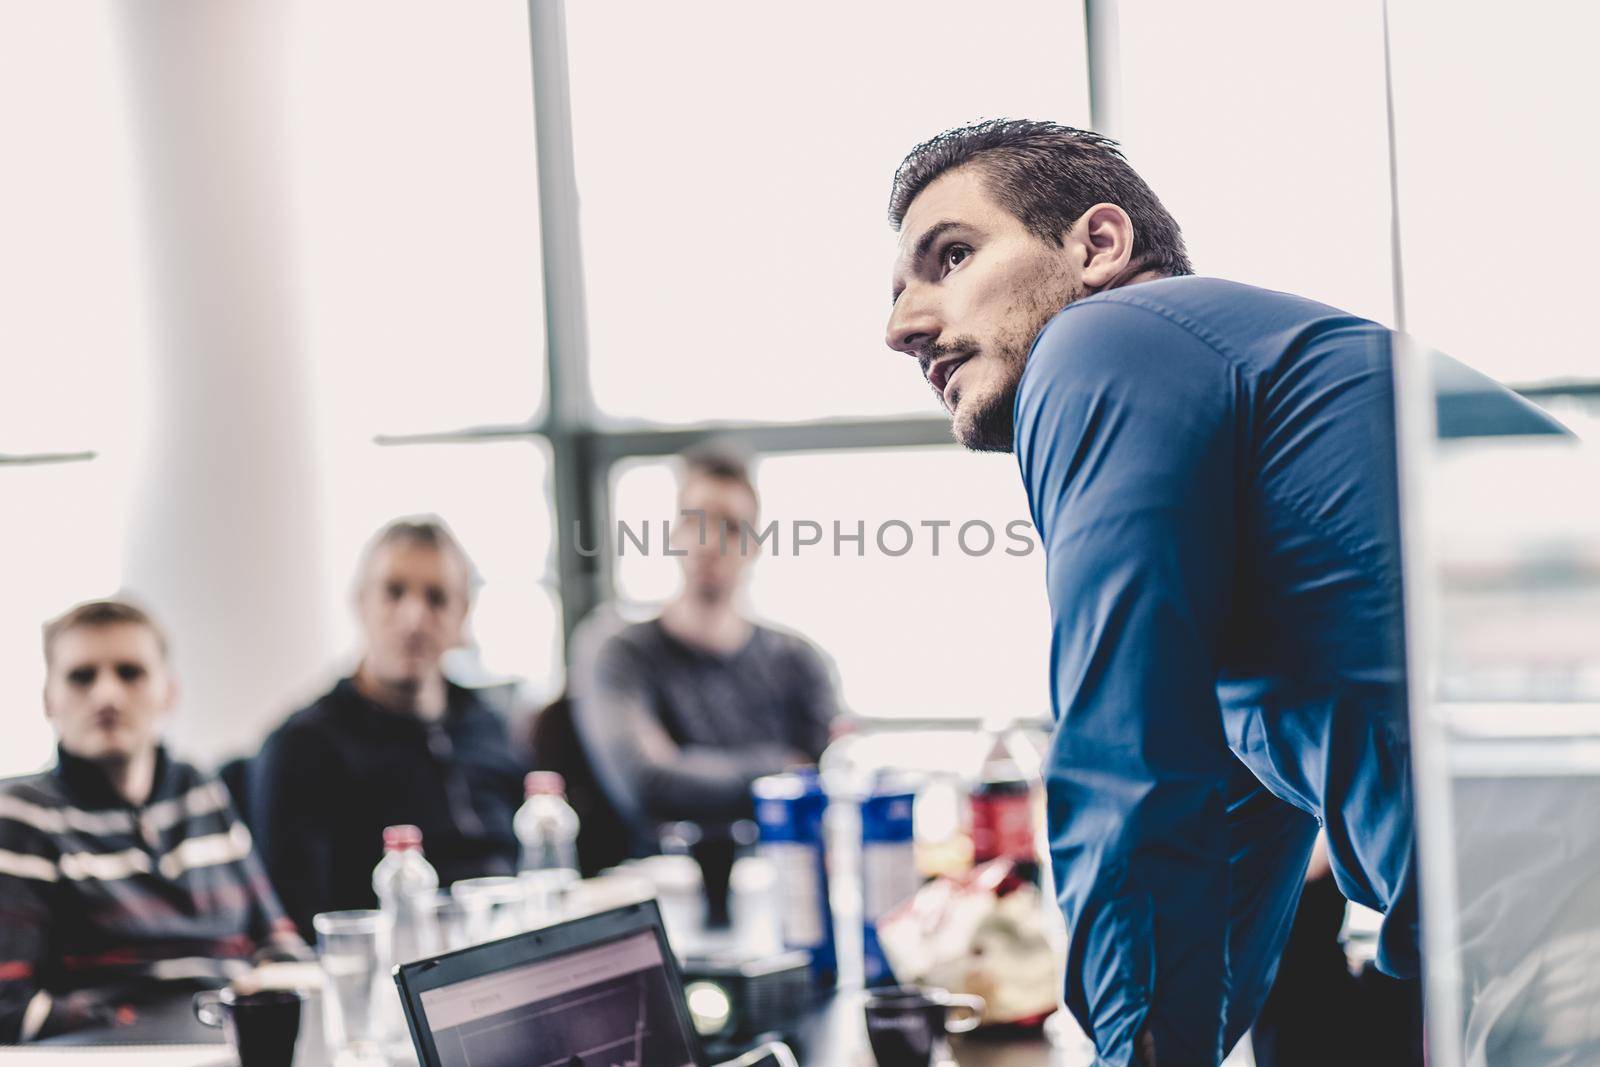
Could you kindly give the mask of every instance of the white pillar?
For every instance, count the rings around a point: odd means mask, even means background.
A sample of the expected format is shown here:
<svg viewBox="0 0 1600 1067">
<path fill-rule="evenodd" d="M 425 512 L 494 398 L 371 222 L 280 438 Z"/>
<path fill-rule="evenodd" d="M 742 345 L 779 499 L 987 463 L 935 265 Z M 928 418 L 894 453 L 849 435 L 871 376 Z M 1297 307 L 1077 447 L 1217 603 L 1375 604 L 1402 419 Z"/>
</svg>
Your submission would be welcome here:
<svg viewBox="0 0 1600 1067">
<path fill-rule="evenodd" d="M 172 747 L 201 764 L 255 749 L 258 739 L 308 690 L 329 653 L 325 626 L 315 429 L 295 271 L 286 124 L 290 6 L 279 0 L 165 0 L 119 7 L 144 222 L 144 272 L 152 332 L 150 422 L 129 531 L 125 584 L 171 628 L 182 692 Z"/>
</svg>

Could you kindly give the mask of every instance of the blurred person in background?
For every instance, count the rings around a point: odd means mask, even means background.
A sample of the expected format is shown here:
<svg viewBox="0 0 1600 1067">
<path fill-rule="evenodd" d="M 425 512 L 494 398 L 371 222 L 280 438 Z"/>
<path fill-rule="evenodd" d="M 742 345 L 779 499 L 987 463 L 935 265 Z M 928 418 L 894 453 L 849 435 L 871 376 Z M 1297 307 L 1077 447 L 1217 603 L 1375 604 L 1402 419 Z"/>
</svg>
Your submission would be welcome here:
<svg viewBox="0 0 1600 1067">
<path fill-rule="evenodd" d="M 973 450 L 1014 452 L 1045 549 L 1053 629 L 1051 679 L 1057 725 L 1045 766 L 1052 865 L 1070 935 L 1065 1000 L 1107 1065 L 1216 1065 L 1261 1011 L 1289 931 L 1320 822 L 1339 891 L 1384 914 L 1377 963 L 1390 974 L 1412 980 L 1419 973 L 1415 860 L 1405 696 L 1389 330 L 1303 298 L 1193 275 L 1177 223 L 1108 138 L 1051 123 L 1001 120 L 949 131 L 912 149 L 894 176 L 889 219 L 900 235 L 886 343 L 913 357 L 951 415 L 955 439 Z M 1332 1008 L 1313 1022 L 1352 1033 L 1364 1023 Z M 959 654 L 960 633 L 930 636 L 948 654 Z"/>
<path fill-rule="evenodd" d="M 0 783 L 0 1043 L 26 1041 L 76 1029 L 129 1021 L 139 1003 L 200 986 L 220 986 L 260 962 L 305 958 L 309 952 L 280 907 L 223 786 L 170 755 L 161 739 L 178 697 L 177 683 L 169 667 L 167 637 L 145 611 L 120 600 L 81 603 L 44 627 L 45 713 L 58 739 L 57 764 L 52 770 Z"/>
<path fill-rule="evenodd" d="M 796 765 L 815 764 L 828 742 L 838 703 L 830 669 L 817 651 L 800 636 L 751 621 L 741 602 L 741 592 L 755 553 L 759 501 L 744 457 L 726 444 L 710 444 L 683 453 L 672 551 L 682 553 L 683 586 L 656 619 L 582 634 L 576 641 L 571 695 L 576 731 L 612 803 L 632 825 L 637 853 L 654 851 L 657 826 L 674 821 L 692 821 L 712 833 L 752 814 L 751 781 Z"/>
<path fill-rule="evenodd" d="M 469 877 L 515 874 L 519 851 L 511 820 L 522 799 L 523 765 L 512 753 L 503 721 L 471 691 L 448 681 L 441 667 L 446 651 L 463 643 L 475 585 L 475 568 L 443 521 L 425 517 L 393 521 L 374 536 L 359 564 L 353 601 L 364 645 L 356 670 L 309 706 L 291 715 L 267 740 L 250 769 L 248 800 L 264 863 L 290 916 L 309 938 L 313 915 L 325 911 L 376 907 L 371 875 L 383 854 L 382 832 L 389 825 L 412 824 L 422 829 L 424 851 L 444 885 Z"/>
<path fill-rule="evenodd" d="M 1422 1061 L 1423 1037 L 1416 982 L 1386 976 L 1370 962 L 1354 962 L 1340 938 L 1346 922 L 1347 903 L 1334 879 L 1324 839 L 1319 836 L 1306 875 L 1297 910 L 1268 996 L 1251 1031 L 1252 1051 L 1257 1067 L 1289 1067 L 1359 1063 L 1366 1067 L 1405 1067 Z"/>
</svg>

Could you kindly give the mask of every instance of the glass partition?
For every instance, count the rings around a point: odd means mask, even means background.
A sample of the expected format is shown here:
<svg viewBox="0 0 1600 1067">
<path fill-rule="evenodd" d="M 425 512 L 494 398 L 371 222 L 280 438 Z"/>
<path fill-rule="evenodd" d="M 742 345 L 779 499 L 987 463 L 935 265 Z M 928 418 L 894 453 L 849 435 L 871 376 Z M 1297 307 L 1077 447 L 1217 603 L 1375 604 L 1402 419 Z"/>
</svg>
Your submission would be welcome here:
<svg viewBox="0 0 1600 1067">
<path fill-rule="evenodd" d="M 1481 1067 L 1590 1064 L 1600 1058 L 1600 973 L 1592 964 L 1600 943 L 1600 690 L 1600 493 L 1600 454 L 1578 437 L 1550 435 L 1434 438 L 1431 363 L 1412 354 L 1401 362 L 1400 393 L 1408 630 L 1430 1050 L 1434 1062 Z"/>
</svg>

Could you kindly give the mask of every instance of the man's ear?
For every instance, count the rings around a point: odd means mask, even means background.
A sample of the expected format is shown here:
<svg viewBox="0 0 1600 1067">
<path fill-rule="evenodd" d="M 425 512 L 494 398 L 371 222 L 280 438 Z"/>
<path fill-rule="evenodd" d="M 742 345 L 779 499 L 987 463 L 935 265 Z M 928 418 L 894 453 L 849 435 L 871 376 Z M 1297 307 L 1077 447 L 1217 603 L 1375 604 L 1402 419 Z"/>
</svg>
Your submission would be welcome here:
<svg viewBox="0 0 1600 1067">
<path fill-rule="evenodd" d="M 1099 203 L 1085 211 L 1073 225 L 1072 238 L 1083 248 L 1082 283 L 1091 292 L 1107 288 L 1125 275 L 1132 261 L 1134 230 L 1132 220 L 1124 209 L 1112 203 Z"/>
</svg>

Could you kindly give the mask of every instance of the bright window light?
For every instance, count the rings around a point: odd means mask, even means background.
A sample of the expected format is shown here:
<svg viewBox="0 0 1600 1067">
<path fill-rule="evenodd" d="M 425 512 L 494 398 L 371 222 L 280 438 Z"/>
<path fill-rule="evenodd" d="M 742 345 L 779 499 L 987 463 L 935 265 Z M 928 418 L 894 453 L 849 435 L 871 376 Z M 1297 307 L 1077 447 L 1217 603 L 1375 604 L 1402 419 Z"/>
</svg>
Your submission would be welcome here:
<svg viewBox="0 0 1600 1067">
<path fill-rule="evenodd" d="M 313 367 L 338 406 L 329 414 L 341 425 L 359 424 L 367 433 L 436 430 L 530 418 L 543 404 L 543 319 L 532 95 L 526 9 L 521 4 L 450 4 L 356 0 L 332 4 L 300 3 L 294 9 L 295 50 L 290 107 L 300 222 L 299 243 Z"/>
<path fill-rule="evenodd" d="M 354 650 L 357 638 L 348 600 L 350 576 L 362 546 L 379 526 L 400 514 L 436 513 L 450 523 L 486 579 L 473 615 L 474 650 L 453 662 L 462 681 L 524 680 L 530 698 L 551 696 L 561 683 L 559 600 L 551 586 L 552 525 L 546 445 L 523 442 L 378 447 L 373 436 L 532 419 L 544 405 L 544 335 L 532 94 L 526 7 L 518 4 L 445 5 L 419 0 L 357 0 L 336 4 L 302 3 L 295 6 L 294 157 L 311 371 L 319 405 L 327 571 L 335 577 L 324 604 L 342 649 Z"/>
<path fill-rule="evenodd" d="M 1122 105 L 1122 138 L 1130 161 L 1179 221 L 1197 272 L 1295 293 L 1386 323 L 1392 323 L 1387 152 L 1385 126 L 1381 8 L 1377 0 L 1311 6 L 1250 0 L 1228 5 L 1119 4 Z"/>
<path fill-rule="evenodd" d="M 1523 383 L 1562 378 L 1600 379 L 1600 359 L 1594 351 L 1591 314 L 1594 298 L 1593 250 L 1600 244 L 1600 155 L 1590 130 L 1600 81 L 1592 44 L 1600 35 L 1600 9 L 1588 4 L 1538 5 L 1513 10 L 1496 4 L 1391 4 L 1402 231 L 1408 326 L 1415 336 L 1505 382 Z"/>
<path fill-rule="evenodd" d="M 55 738 L 41 710 L 44 667 L 40 640 L 42 624 L 77 602 L 114 595 L 122 581 L 123 512 L 127 473 L 114 460 L 52 467 L 0 467 L 0 490 L 5 496 L 7 513 L 23 520 L 0 523 L 0 559 L 7 560 L 3 608 L 0 612 L 0 695 L 5 711 L 5 743 L 0 746 L 0 777 L 37 770 L 52 758 Z"/>
<path fill-rule="evenodd" d="M 144 325 L 137 270 L 138 226 L 116 42 L 105 6 L 38 3 L 0 6 L 0 40 L 11 43 L 0 66 L 0 125 L 7 139 L 4 191 L 0 206 L 0 283 L 5 309 L 0 318 L 0 453 L 99 450 L 94 462 L 54 466 L 0 466 L 0 492 L 5 520 L 0 526 L 0 559 L 6 560 L 0 608 L 0 706 L 6 709 L 5 745 L 0 746 L 0 776 L 34 771 L 51 759 L 54 738 L 42 714 L 40 625 L 77 601 L 114 594 L 123 580 L 122 549 L 139 426 L 146 407 Z"/>
<path fill-rule="evenodd" d="M 778 543 L 755 563 L 748 598 L 757 616 L 801 632 L 833 659 L 841 676 L 843 697 L 852 711 L 869 716 L 1048 716 L 1049 621 L 1042 550 L 1029 525 L 1025 496 L 1011 458 L 974 454 L 948 447 L 769 456 L 756 473 L 762 499 L 761 528 L 776 520 Z M 660 554 L 660 522 L 674 516 L 675 488 L 671 462 L 652 459 L 627 465 L 614 479 L 614 516 L 638 531 L 647 520 L 652 528 L 649 556 L 624 542 L 615 572 L 620 596 L 631 601 L 664 599 L 677 588 L 677 561 Z M 963 552 L 959 529 L 968 522 L 986 523 L 996 537 L 989 551 L 980 525 L 969 528 Z M 846 537 L 865 532 L 860 556 L 854 542 L 834 543 L 834 522 Z M 821 544 L 796 548 L 795 540 L 813 537 L 808 521 L 820 526 Z M 1024 548 L 1012 533 L 1024 535 L 1032 547 L 1027 555 L 1009 555 Z"/>
<path fill-rule="evenodd" d="M 331 452 L 328 482 L 340 488 L 326 499 L 329 532 L 325 555 L 334 578 L 323 607 L 335 621 L 340 647 L 355 650 L 358 638 L 349 598 L 357 561 L 367 540 L 387 521 L 403 515 L 436 514 L 445 518 L 473 560 L 483 580 L 472 619 L 473 654 L 455 661 L 457 680 L 471 684 L 517 679 L 525 682 L 530 700 L 552 697 L 562 682 L 559 600 L 549 585 L 553 528 L 548 493 L 549 449 L 544 443 L 512 442 L 338 449 Z"/>
<path fill-rule="evenodd" d="M 890 178 L 907 149 L 946 128 L 987 116 L 1046 117 L 1081 125 L 1088 120 L 1081 8 L 1008 0 L 986 3 L 910 0 L 866 4 L 829 2 L 791 9 L 719 0 L 708 4 L 631 4 L 619 33 L 616 10 L 604 4 L 567 4 L 577 178 L 581 195 L 592 379 L 595 401 L 606 415 L 673 423 L 728 419 L 787 420 L 938 411 L 925 383 L 882 342 L 889 306 L 889 270 L 895 239 L 885 219 Z"/>
</svg>

